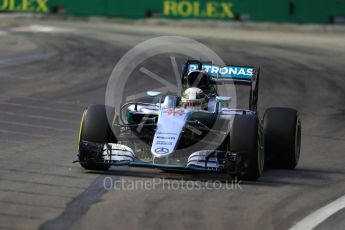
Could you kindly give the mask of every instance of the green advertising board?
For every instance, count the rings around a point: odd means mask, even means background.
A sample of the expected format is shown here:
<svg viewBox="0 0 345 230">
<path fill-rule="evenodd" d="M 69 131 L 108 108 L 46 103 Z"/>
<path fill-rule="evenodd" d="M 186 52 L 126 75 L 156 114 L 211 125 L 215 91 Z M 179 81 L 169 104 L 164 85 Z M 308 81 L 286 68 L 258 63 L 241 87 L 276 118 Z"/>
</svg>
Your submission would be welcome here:
<svg viewBox="0 0 345 230">
<path fill-rule="evenodd" d="M 68 15 L 77 16 L 99 16 L 112 17 L 131 18 L 160 17 L 178 19 L 191 19 L 195 18 L 202 19 L 241 20 L 278 22 L 307 23 L 329 23 L 337 19 L 345 18 L 345 0 L 245 0 L 150 0 L 146 1 L 142 0 L 0 0 L 0 12 L 25 12 L 44 13 L 63 12 Z"/>
</svg>

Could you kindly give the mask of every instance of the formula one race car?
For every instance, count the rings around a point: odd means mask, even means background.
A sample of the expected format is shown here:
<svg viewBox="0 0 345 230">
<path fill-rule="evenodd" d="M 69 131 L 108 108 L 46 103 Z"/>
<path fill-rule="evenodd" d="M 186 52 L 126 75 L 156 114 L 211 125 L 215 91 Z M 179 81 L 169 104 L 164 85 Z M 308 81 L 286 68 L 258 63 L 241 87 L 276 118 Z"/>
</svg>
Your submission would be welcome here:
<svg viewBox="0 0 345 230">
<path fill-rule="evenodd" d="M 181 96 L 173 95 L 163 95 L 159 92 L 149 91 L 148 96 L 152 98 L 153 103 L 135 102 L 128 102 L 122 105 L 121 110 L 116 114 L 113 107 L 102 105 L 91 105 L 84 111 L 80 126 L 78 162 L 86 169 L 93 170 L 107 170 L 112 166 L 125 165 L 132 166 L 160 168 L 164 170 L 190 170 L 223 173 L 249 180 L 255 180 L 260 177 L 265 166 L 289 169 L 295 168 L 299 159 L 301 140 L 301 122 L 297 111 L 289 108 L 268 108 L 261 121 L 258 116 L 257 109 L 259 82 L 259 69 L 251 67 L 228 66 L 220 67 L 211 63 L 190 60 L 185 63 L 182 73 L 183 92 Z M 245 86 L 249 91 L 249 109 L 230 108 L 231 97 L 217 94 L 219 84 L 228 84 Z"/>
</svg>

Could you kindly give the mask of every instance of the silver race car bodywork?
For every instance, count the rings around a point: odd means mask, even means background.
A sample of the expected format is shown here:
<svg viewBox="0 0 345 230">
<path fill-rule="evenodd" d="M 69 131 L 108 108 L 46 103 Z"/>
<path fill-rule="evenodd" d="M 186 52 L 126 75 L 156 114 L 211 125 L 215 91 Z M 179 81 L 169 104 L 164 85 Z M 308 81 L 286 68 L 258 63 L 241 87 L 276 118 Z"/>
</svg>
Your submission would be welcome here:
<svg viewBox="0 0 345 230">
<path fill-rule="evenodd" d="M 151 99 L 152 103 L 136 102 L 128 102 L 122 105 L 121 110 L 114 114 L 114 109 L 104 105 L 90 105 L 84 112 L 80 128 L 78 161 L 85 169 L 106 170 L 113 165 L 122 165 L 161 168 L 167 170 L 191 170 L 215 172 L 223 172 L 233 175 L 239 175 L 250 180 L 256 180 L 262 173 L 264 166 L 267 162 L 275 167 L 292 169 L 296 167 L 299 158 L 301 138 L 301 123 L 298 111 L 290 108 L 268 108 L 260 120 L 257 111 L 259 80 L 259 69 L 252 67 L 230 66 L 221 67 L 208 63 L 191 60 L 184 65 L 181 79 L 184 90 L 196 87 L 206 94 L 206 101 L 200 107 L 190 107 L 180 101 L 180 97 L 173 95 L 163 95 L 159 92 L 149 91 L 148 95 Z M 217 87 L 219 83 L 223 84 L 244 85 L 249 91 L 249 109 L 235 109 L 228 106 L 232 95 L 219 95 Z M 109 118 L 107 110 L 113 111 Z"/>
<path fill-rule="evenodd" d="M 163 104 L 133 103 L 128 103 L 121 107 L 124 111 L 121 113 L 128 116 L 122 119 L 125 124 L 113 124 L 118 143 L 112 143 L 98 144 L 85 142 L 82 146 L 94 151 L 102 156 L 98 159 L 98 163 L 117 165 L 142 166 L 172 169 L 187 169 L 213 171 L 221 171 L 225 169 L 226 164 L 234 164 L 234 173 L 240 173 L 239 166 L 240 153 L 226 152 L 219 147 L 227 136 L 227 129 L 223 130 L 214 130 L 210 127 L 193 118 L 201 116 L 205 119 L 220 119 L 227 124 L 230 124 L 232 118 L 237 115 L 250 114 L 254 112 L 247 110 L 233 110 L 222 107 L 222 103 L 231 99 L 226 97 L 217 97 L 209 101 L 207 110 L 199 110 L 187 109 L 181 106 L 175 107 L 176 101 L 176 96 L 166 96 Z M 208 142 L 189 153 L 190 147 L 185 150 L 181 146 L 181 142 L 185 142 L 186 136 L 190 135 L 196 137 L 203 136 L 204 132 L 212 133 L 219 138 L 204 138 L 207 139 L 215 139 L 215 143 Z M 153 134 L 153 138 L 145 139 L 145 131 L 142 130 L 152 128 Z M 129 121 L 136 116 L 142 117 L 142 122 L 137 125 Z"/>
</svg>

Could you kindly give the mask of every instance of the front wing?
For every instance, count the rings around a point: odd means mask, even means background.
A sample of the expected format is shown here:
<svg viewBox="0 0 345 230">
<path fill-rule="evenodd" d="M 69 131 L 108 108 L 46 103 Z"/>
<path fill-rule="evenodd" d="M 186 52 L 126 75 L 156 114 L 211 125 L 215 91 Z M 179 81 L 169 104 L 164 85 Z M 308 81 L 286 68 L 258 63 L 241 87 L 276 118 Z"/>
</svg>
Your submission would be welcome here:
<svg viewBox="0 0 345 230">
<path fill-rule="evenodd" d="M 84 141 L 81 141 L 79 148 L 82 151 L 86 153 L 88 157 L 87 160 L 92 161 L 97 164 L 104 165 L 121 166 L 125 165 L 133 167 L 138 167 L 157 168 L 166 170 L 189 171 L 207 172 L 226 173 L 232 175 L 244 175 L 246 172 L 245 162 L 246 154 L 242 153 L 227 152 L 215 150 L 206 150 L 195 152 L 190 154 L 186 163 L 184 164 L 175 164 L 171 163 L 167 160 L 157 159 L 154 158 L 149 161 L 144 161 L 136 157 L 136 155 L 132 149 L 127 146 L 119 144 L 109 143 L 102 144 Z M 75 161 L 76 162 L 87 163 L 79 157 L 79 160 Z"/>
</svg>

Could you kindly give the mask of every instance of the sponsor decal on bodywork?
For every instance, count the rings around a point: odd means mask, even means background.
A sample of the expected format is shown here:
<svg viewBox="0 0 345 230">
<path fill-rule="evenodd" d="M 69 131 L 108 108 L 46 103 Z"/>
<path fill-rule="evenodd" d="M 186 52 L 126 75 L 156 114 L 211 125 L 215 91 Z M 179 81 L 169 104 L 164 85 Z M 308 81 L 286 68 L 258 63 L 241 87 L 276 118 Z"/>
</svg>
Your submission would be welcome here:
<svg viewBox="0 0 345 230">
<path fill-rule="evenodd" d="M 167 154 L 169 151 L 169 149 L 162 147 L 158 147 L 160 148 L 156 148 L 154 151 L 155 153 L 160 154 Z"/>
<path fill-rule="evenodd" d="M 177 109 L 170 108 L 166 109 L 162 109 L 159 118 L 157 125 L 156 133 L 155 133 L 153 142 L 151 148 L 151 153 L 156 157 L 165 157 L 170 155 L 174 151 L 183 128 L 185 126 L 188 114 L 188 112 L 183 109 L 179 108 Z"/>
<path fill-rule="evenodd" d="M 254 68 L 248 67 L 229 66 L 221 67 L 214 65 L 203 64 L 202 66 L 202 70 L 208 73 L 211 77 L 216 78 L 240 79 L 252 79 L 254 75 Z M 188 67 L 188 72 L 190 72 L 198 69 L 198 65 L 196 64 L 190 64 Z"/>
<path fill-rule="evenodd" d="M 170 140 L 175 140 L 176 138 L 177 137 L 169 136 L 157 136 L 157 139 Z"/>
<path fill-rule="evenodd" d="M 162 141 L 157 141 L 157 145 L 172 145 L 173 143 L 174 142 Z"/>
<path fill-rule="evenodd" d="M 170 108 L 165 111 L 164 112 L 165 114 L 170 115 L 176 115 L 183 116 L 185 113 L 184 109 L 175 109 L 175 112 L 173 108 Z"/>
</svg>

